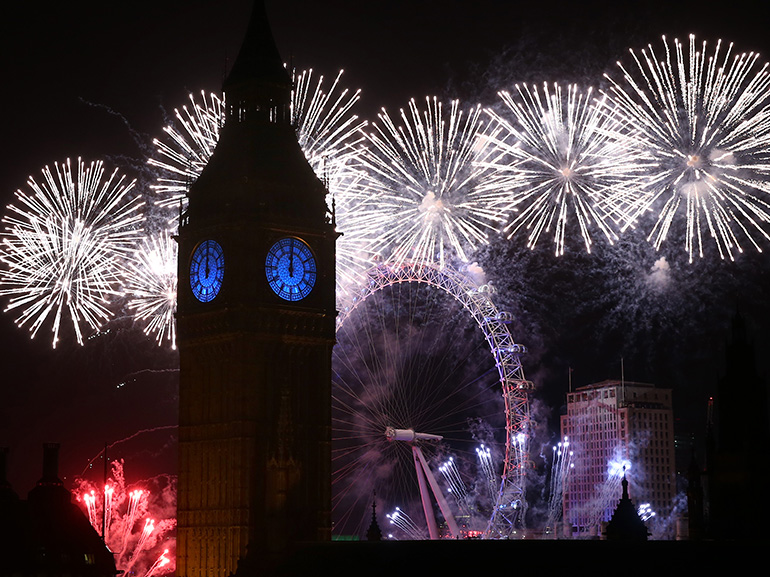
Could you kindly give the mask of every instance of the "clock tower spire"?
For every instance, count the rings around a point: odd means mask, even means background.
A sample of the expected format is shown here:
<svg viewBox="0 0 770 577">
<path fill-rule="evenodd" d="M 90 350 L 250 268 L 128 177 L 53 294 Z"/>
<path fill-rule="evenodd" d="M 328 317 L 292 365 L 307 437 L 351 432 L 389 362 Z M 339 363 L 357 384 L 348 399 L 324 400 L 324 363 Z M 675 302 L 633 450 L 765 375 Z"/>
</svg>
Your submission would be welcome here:
<svg viewBox="0 0 770 577">
<path fill-rule="evenodd" d="M 226 577 L 242 567 L 268 568 L 289 554 L 296 543 L 330 540 L 331 353 L 335 340 L 335 230 L 325 201 L 326 189 L 307 162 L 298 143 L 291 117 L 291 81 L 276 48 L 262 2 L 257 1 L 239 54 L 223 86 L 227 113 L 215 152 L 197 180 L 191 185 L 179 227 L 177 338 L 180 362 L 180 396 L 177 573 L 180 577 Z"/>
</svg>

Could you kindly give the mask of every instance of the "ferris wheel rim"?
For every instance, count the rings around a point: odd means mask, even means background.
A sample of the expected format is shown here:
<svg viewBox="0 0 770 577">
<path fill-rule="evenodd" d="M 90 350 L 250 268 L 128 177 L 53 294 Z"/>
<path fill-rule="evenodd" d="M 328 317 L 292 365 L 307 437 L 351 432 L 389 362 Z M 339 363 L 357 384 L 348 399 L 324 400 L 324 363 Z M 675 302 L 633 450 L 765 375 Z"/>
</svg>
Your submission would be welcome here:
<svg viewBox="0 0 770 577">
<path fill-rule="evenodd" d="M 338 332 L 352 312 L 371 295 L 387 287 L 406 282 L 426 284 L 453 296 L 474 319 L 484 335 L 494 359 L 502 388 L 505 405 L 506 436 L 504 465 L 500 478 L 500 489 L 485 532 L 485 538 L 506 538 L 514 532 L 526 512 L 526 502 L 524 498 L 524 480 L 528 450 L 527 433 L 530 427 L 528 392 L 532 384 L 525 380 L 519 354 L 526 352 L 526 347 L 515 342 L 507 326 L 512 319 L 511 314 L 498 310 L 491 297 L 495 290 L 491 284 L 478 284 L 466 274 L 445 264 L 400 259 L 398 262 L 383 262 L 372 267 L 363 274 L 364 282 L 350 291 L 351 296 L 340 304 L 336 324 Z"/>
</svg>

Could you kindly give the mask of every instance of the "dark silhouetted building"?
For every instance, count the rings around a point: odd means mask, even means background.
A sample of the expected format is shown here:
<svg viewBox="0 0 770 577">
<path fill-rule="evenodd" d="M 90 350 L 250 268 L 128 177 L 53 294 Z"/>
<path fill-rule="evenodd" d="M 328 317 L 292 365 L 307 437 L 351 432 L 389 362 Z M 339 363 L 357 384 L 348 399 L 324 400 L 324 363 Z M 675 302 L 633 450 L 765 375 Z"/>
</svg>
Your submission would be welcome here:
<svg viewBox="0 0 770 577">
<path fill-rule="evenodd" d="M 44 448 L 43 473 L 36 485 L 29 493 L 26 501 L 20 499 L 7 482 L 6 471 L 7 449 L 0 450 L 0 577 L 107 577 L 116 575 L 116 568 L 113 556 L 80 508 L 72 500 L 72 496 L 58 476 L 58 444 L 46 444 Z"/>
<path fill-rule="evenodd" d="M 367 541 L 382 541 L 382 532 L 377 521 L 376 510 L 376 502 L 373 501 L 372 506 L 372 517 L 370 525 L 367 531 Z"/>
<path fill-rule="evenodd" d="M 331 356 L 335 338 L 335 227 L 326 202 L 326 189 L 310 167 L 298 143 L 291 115 L 291 79 L 276 48 L 262 2 L 256 2 L 243 45 L 224 83 L 226 114 L 216 149 L 202 173 L 189 189 L 178 232 L 178 306 L 177 317 L 180 383 L 177 570 L 179 577 L 223 577 L 237 571 L 241 574 L 263 573 L 286 557 L 298 544 L 331 540 Z"/>
<path fill-rule="evenodd" d="M 732 323 L 731 334 L 726 346 L 724 371 L 718 382 L 714 405 L 714 423 L 709 423 L 705 469 L 703 477 L 703 511 L 689 513 L 703 516 L 705 536 L 718 539 L 766 538 L 770 533 L 768 526 L 770 502 L 767 498 L 767 490 L 770 485 L 770 470 L 766 453 L 770 435 L 770 426 L 768 420 L 768 404 L 767 379 L 759 375 L 754 345 L 751 341 L 746 323 L 741 314 L 736 314 Z"/>
<path fill-rule="evenodd" d="M 622 481 L 622 493 L 621 498 L 610 520 L 607 525 L 605 532 L 606 539 L 612 541 L 642 541 L 647 540 L 649 533 L 648 529 L 639 515 L 636 507 L 630 498 L 628 490 L 628 482 L 624 474 Z"/>
</svg>

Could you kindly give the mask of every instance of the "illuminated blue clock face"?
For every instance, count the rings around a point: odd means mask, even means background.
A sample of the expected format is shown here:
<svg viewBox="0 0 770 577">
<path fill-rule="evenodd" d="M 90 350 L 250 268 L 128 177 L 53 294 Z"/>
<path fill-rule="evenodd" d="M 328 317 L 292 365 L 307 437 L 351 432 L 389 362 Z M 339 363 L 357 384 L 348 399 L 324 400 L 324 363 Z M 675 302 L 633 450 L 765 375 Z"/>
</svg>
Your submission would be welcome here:
<svg viewBox="0 0 770 577">
<path fill-rule="evenodd" d="M 309 246 L 298 238 L 288 237 L 276 242 L 269 250 L 266 258 L 265 269 L 267 280 L 272 290 L 281 298 L 288 301 L 298 301 L 304 299 L 312 290 L 316 281 L 317 273 L 316 261 Z"/>
<path fill-rule="evenodd" d="M 214 299 L 221 289 L 224 276 L 224 255 L 222 247 L 215 240 L 206 240 L 197 247 L 193 254 L 190 267 L 190 283 L 193 294 L 200 302 L 208 302 Z"/>
</svg>

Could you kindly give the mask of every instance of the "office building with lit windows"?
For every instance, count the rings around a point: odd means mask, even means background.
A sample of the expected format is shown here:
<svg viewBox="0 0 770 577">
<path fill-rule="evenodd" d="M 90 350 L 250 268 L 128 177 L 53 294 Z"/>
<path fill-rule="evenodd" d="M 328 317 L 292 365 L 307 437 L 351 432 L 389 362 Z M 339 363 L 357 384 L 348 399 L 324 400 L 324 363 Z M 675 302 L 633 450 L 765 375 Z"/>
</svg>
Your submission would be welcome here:
<svg viewBox="0 0 770 577">
<path fill-rule="evenodd" d="M 654 514 L 651 524 L 657 519 L 669 520 L 676 493 L 672 399 L 672 389 L 658 388 L 651 384 L 609 380 L 579 388 L 567 394 L 567 413 L 561 416 L 561 434 L 569 440 L 573 466 L 564 482 L 563 517 L 568 533 L 600 536 L 603 525 L 608 522 L 621 495 L 621 484 L 624 474 L 628 480 L 630 497 L 637 507 L 647 503 Z"/>
</svg>

